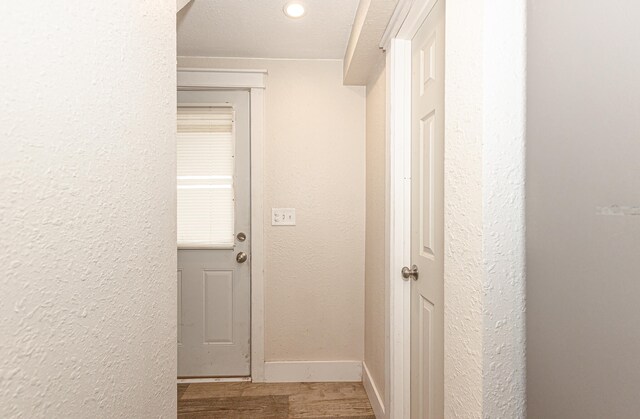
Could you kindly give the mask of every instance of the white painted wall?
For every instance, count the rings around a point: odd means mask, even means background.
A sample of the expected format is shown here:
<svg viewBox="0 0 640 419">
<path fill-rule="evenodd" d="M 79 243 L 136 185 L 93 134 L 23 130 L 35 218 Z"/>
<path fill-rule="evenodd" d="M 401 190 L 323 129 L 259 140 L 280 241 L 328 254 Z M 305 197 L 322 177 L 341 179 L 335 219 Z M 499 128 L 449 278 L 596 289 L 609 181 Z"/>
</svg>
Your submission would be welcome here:
<svg viewBox="0 0 640 419">
<path fill-rule="evenodd" d="M 265 94 L 266 135 L 265 144 L 265 308 L 265 361 L 362 361 L 364 335 L 365 119 L 365 88 L 342 86 L 342 62 L 338 60 L 298 60 L 230 59 L 179 57 L 178 64 L 183 67 L 229 68 L 238 69 L 255 68 L 268 70 Z M 271 207 L 296 207 L 297 226 L 293 227 L 271 227 Z"/>
<path fill-rule="evenodd" d="M 386 59 L 384 53 L 379 53 L 378 62 L 371 72 L 367 85 L 366 106 L 366 202 L 365 279 L 365 324 L 364 360 L 380 397 L 384 399 L 385 391 L 385 363 L 386 359 L 385 346 L 387 327 L 385 322 L 387 289 L 386 276 L 388 262 L 387 258 L 386 211 L 387 188 L 386 179 L 386 149 L 386 71 L 385 67 Z"/>
<path fill-rule="evenodd" d="M 55 2 L 3 2 L 0 8 L 0 49 L 3 55 L 0 82 L 0 220 L 0 263 L 2 267 L 0 321 L 0 417 L 171 417 L 176 412 L 175 155 L 175 5 L 172 1 L 116 1 L 66 4 Z"/>
<path fill-rule="evenodd" d="M 525 305 L 525 223 L 524 214 L 525 146 L 526 0 L 485 1 L 484 23 L 483 56 L 484 102 L 482 168 L 484 281 L 483 288 L 483 418 L 526 418 Z"/>
<path fill-rule="evenodd" d="M 521 418 L 525 416 L 524 266 L 524 163 L 525 55 L 525 0 L 496 2 L 463 0 L 448 0 L 446 15 L 445 186 L 445 416 L 472 418 Z"/>
<path fill-rule="evenodd" d="M 484 5 L 482 1 L 450 0 L 446 3 L 445 104 L 445 264 L 445 417 L 482 418 L 483 386 L 483 263 L 482 240 L 483 230 L 482 207 L 483 193 L 482 182 L 483 86 L 482 82 L 483 48 L 483 31 L 482 18 Z"/>
<path fill-rule="evenodd" d="M 627 0 L 603 4 L 573 0 L 529 0 L 528 33 L 527 184 L 527 376 L 528 412 L 530 418 L 636 418 L 640 409 L 638 386 L 640 379 L 640 342 L 638 297 L 640 293 L 640 217 L 627 215 L 610 216 L 598 214 L 597 207 L 617 206 L 640 207 L 640 179 L 638 165 L 640 153 L 640 44 L 638 40 L 639 3 Z"/>
</svg>

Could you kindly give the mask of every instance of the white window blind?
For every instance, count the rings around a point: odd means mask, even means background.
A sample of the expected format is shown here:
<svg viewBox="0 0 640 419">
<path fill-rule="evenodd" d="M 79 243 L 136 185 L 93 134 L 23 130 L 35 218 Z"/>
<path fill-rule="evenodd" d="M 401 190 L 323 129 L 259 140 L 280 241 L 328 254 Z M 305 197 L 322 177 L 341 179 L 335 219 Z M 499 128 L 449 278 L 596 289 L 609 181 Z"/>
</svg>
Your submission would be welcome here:
<svg viewBox="0 0 640 419">
<path fill-rule="evenodd" d="M 234 163 L 234 116 L 232 107 L 201 107 L 178 107 L 177 114 L 177 246 L 184 248 L 231 247 L 234 242 L 234 190 L 233 185 Z"/>
</svg>

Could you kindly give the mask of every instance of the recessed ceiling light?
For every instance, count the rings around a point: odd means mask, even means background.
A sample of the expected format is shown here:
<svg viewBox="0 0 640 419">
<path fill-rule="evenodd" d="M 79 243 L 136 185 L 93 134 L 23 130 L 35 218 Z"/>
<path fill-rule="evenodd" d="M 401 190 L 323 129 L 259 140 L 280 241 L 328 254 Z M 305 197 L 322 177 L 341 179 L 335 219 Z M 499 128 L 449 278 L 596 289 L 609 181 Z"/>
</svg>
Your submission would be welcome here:
<svg viewBox="0 0 640 419">
<path fill-rule="evenodd" d="M 284 5 L 283 10 L 286 16 L 296 19 L 296 18 L 300 18 L 304 16 L 306 11 L 304 5 L 298 2 L 290 2 Z"/>
</svg>

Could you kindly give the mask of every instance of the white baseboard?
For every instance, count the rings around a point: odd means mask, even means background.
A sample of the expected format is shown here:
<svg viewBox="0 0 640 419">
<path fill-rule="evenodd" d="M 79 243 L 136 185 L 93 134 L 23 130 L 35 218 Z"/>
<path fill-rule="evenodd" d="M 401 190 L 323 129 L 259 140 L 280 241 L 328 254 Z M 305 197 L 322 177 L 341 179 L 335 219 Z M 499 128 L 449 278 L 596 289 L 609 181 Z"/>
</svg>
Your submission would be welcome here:
<svg viewBox="0 0 640 419">
<path fill-rule="evenodd" d="M 364 361 L 362 367 L 363 368 L 362 375 L 363 375 L 362 382 L 363 380 L 363 385 L 370 401 L 372 408 L 377 419 L 385 419 L 385 410 L 384 401 L 380 394 L 372 377 Z"/>
<path fill-rule="evenodd" d="M 265 362 L 265 382 L 358 382 L 362 380 L 362 361 L 275 361 L 273 362 Z"/>
<path fill-rule="evenodd" d="M 240 382 L 251 381 L 251 377 L 221 377 L 219 378 L 213 377 L 209 378 L 178 378 L 176 382 L 180 384 L 183 383 L 191 384 L 189 383 L 207 383 L 228 382 Z"/>
</svg>

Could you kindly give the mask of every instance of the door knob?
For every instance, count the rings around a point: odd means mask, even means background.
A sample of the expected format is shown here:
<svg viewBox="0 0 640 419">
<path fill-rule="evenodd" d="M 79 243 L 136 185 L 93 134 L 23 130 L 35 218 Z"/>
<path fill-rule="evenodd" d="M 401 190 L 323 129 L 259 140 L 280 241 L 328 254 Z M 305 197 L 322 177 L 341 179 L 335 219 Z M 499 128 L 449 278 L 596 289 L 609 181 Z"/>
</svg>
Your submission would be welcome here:
<svg viewBox="0 0 640 419">
<path fill-rule="evenodd" d="M 239 263 L 244 263 L 248 258 L 247 254 L 244 252 L 239 252 L 236 256 L 236 261 Z"/>
<path fill-rule="evenodd" d="M 410 268 L 406 267 L 406 266 L 402 268 L 401 272 L 404 279 L 407 280 L 411 278 L 414 280 L 418 280 L 419 273 L 418 272 L 418 268 L 415 264 Z"/>
</svg>

